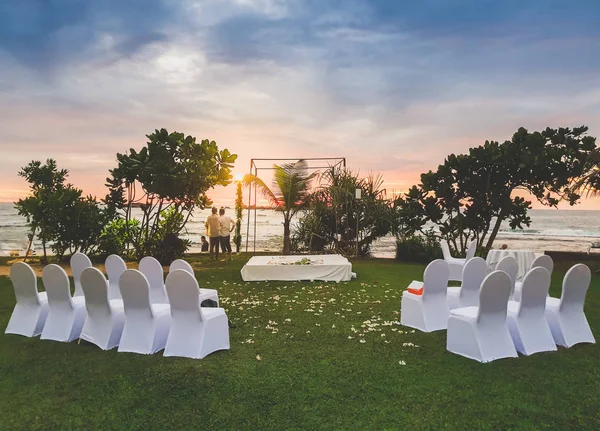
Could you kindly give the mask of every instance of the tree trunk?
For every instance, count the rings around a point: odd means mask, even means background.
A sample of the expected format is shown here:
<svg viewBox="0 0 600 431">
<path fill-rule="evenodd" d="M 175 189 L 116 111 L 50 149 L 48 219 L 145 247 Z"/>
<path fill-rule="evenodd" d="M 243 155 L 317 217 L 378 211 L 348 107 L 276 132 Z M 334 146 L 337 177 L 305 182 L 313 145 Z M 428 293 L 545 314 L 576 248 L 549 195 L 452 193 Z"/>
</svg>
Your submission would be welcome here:
<svg viewBox="0 0 600 431">
<path fill-rule="evenodd" d="M 286 255 L 290 254 L 291 243 L 290 236 L 290 220 L 286 217 L 284 220 L 284 237 L 283 254 Z"/>
<path fill-rule="evenodd" d="M 43 253 L 42 264 L 47 264 L 48 260 L 47 259 L 46 242 L 45 239 L 42 239 Z"/>
<path fill-rule="evenodd" d="M 492 232 L 489 238 L 484 250 L 484 254 L 487 254 L 489 250 L 490 250 L 499 230 L 501 223 L 505 217 L 504 212 L 505 211 L 501 211 L 497 218 L 497 219 Z"/>
</svg>

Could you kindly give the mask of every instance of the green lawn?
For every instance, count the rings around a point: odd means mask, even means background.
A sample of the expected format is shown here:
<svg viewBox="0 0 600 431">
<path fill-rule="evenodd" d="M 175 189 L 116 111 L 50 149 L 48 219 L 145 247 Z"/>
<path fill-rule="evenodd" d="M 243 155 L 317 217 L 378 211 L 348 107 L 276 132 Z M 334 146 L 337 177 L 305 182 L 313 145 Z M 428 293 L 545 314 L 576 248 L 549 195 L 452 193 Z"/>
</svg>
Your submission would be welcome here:
<svg viewBox="0 0 600 431">
<path fill-rule="evenodd" d="M 424 334 L 398 325 L 401 293 L 412 279 L 421 279 L 424 267 L 385 260 L 360 260 L 353 263 L 359 279 L 346 283 L 243 283 L 238 273 L 246 258 L 237 256 L 233 262 L 208 263 L 204 257 L 199 261 L 197 275 L 202 287 L 217 288 L 234 328 L 230 330 L 231 350 L 218 352 L 200 360 L 117 353 L 116 349 L 105 352 L 86 342 L 66 344 L 10 335 L 0 335 L 0 430 L 103 429 L 249 429 L 253 430 L 286 429 L 600 429 L 600 346 L 579 345 L 567 350 L 481 364 L 445 351 L 446 331 Z M 594 334 L 600 338 L 600 277 L 595 276 L 587 298 L 586 312 Z M 0 327 L 6 328 L 15 300 L 9 278 L 0 276 Z M 566 266 L 559 266 L 554 275 L 551 293 L 557 297 Z"/>
</svg>

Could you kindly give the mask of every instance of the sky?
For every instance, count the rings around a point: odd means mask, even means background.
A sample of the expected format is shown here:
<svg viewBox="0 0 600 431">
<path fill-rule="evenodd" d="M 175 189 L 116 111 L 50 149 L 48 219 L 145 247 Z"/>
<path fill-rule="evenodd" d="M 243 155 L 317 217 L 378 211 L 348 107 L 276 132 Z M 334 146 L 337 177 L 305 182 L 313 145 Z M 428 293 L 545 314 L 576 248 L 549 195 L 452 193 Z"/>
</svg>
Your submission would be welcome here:
<svg viewBox="0 0 600 431">
<path fill-rule="evenodd" d="M 0 201 L 12 201 L 27 194 L 27 184 L 16 174 L 28 161 L 53 158 L 70 171 L 70 181 L 87 192 L 103 198 L 108 170 L 116 165 L 116 153 L 144 147 L 147 135 L 159 127 L 213 140 L 239 156 L 233 173 L 247 173 L 251 158 L 345 157 L 351 169 L 382 175 L 388 192 L 405 190 L 419 181 L 420 173 L 436 168 L 449 153 L 462 153 L 488 139 L 506 141 L 521 125 L 531 131 L 552 127 L 590 126 L 590 135 L 600 136 L 600 2 L 594 0 L 175 0 L 1 0 L 0 13 Z M 233 203 L 233 186 L 207 193 L 219 204 Z M 577 208 L 600 209 L 600 201 L 586 201 Z"/>
</svg>

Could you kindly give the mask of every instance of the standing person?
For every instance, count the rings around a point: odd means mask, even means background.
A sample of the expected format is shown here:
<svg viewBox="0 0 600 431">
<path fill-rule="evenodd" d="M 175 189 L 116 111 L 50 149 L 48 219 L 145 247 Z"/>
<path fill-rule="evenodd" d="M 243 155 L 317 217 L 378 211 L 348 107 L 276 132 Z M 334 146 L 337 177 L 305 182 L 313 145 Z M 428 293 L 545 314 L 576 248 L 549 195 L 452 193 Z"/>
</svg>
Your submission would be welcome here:
<svg viewBox="0 0 600 431">
<path fill-rule="evenodd" d="M 225 208 L 219 209 L 220 239 L 221 248 L 223 252 L 227 251 L 229 259 L 231 261 L 231 252 L 232 250 L 230 242 L 230 235 L 235 227 L 235 223 L 230 217 L 225 215 Z"/>
<path fill-rule="evenodd" d="M 205 225 L 209 238 L 210 252 L 209 250 L 210 260 L 214 259 L 213 258 L 213 253 L 216 261 L 218 260 L 219 248 L 220 232 L 220 228 L 219 217 L 217 213 L 217 208 L 213 206 L 211 215 L 206 219 Z"/>
</svg>

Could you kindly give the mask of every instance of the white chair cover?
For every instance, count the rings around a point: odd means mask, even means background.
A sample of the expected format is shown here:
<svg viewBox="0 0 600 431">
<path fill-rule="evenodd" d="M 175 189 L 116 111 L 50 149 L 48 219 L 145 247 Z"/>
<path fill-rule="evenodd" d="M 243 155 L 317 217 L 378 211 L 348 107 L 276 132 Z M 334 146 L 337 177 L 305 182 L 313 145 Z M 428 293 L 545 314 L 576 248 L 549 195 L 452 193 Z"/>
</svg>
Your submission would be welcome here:
<svg viewBox="0 0 600 431">
<path fill-rule="evenodd" d="M 70 342 L 80 337 L 81 332 L 87 315 L 85 305 L 85 300 L 83 296 L 71 298 L 70 282 L 67 273 L 59 265 L 51 264 L 45 267 L 43 271 L 43 282 L 48 297 L 49 311 L 44 328 L 41 335 L 41 339 L 46 339 L 64 342 Z"/>
<path fill-rule="evenodd" d="M 107 257 L 105 263 L 106 272 L 108 277 L 109 283 L 109 290 L 108 294 L 110 299 L 122 299 L 119 288 L 119 279 L 124 271 L 127 270 L 127 267 L 124 260 L 118 255 L 112 254 Z"/>
<path fill-rule="evenodd" d="M 472 306 L 479 306 L 479 291 L 482 283 L 487 274 L 487 264 L 485 260 L 479 257 L 474 257 L 467 261 L 463 268 L 462 282 L 460 287 L 449 287 L 447 293 L 448 306 L 450 310 L 457 308 Z"/>
<path fill-rule="evenodd" d="M 48 301 L 46 292 L 37 292 L 37 281 L 35 273 L 29 265 L 23 262 L 17 262 L 11 266 L 10 272 L 10 276 L 16 299 L 16 304 L 6 329 L 4 333 L 22 335 L 28 337 L 33 337 L 38 335 L 42 332 L 48 313 Z"/>
<path fill-rule="evenodd" d="M 186 261 L 182 259 L 175 259 L 171 264 L 169 269 L 169 273 L 177 269 L 181 269 L 186 271 L 193 275 L 194 275 L 194 271 L 191 265 Z"/>
<path fill-rule="evenodd" d="M 134 269 L 128 269 L 121 275 L 119 283 L 125 311 L 125 325 L 118 349 L 119 352 L 130 352 L 144 354 L 151 354 L 164 349 L 170 329 L 171 317 L 169 304 L 151 304 L 149 296 L 150 287 L 147 279 L 142 273 Z"/>
<path fill-rule="evenodd" d="M 154 304 L 159 303 L 163 304 L 168 303 L 168 300 L 165 288 L 163 268 L 159 261 L 153 257 L 148 256 L 143 258 L 142 258 L 139 264 L 139 271 L 142 272 L 149 282 L 150 288 L 150 302 Z"/>
<path fill-rule="evenodd" d="M 103 350 L 108 350 L 116 347 L 119 343 L 122 334 L 125 318 L 123 304 L 123 300 L 108 300 L 108 282 L 104 275 L 96 268 L 91 267 L 84 270 L 81 276 L 82 286 L 86 303 L 87 315 L 80 338 L 95 344 Z"/>
<path fill-rule="evenodd" d="M 205 308 L 200 306 L 198 283 L 194 277 L 185 270 L 176 270 L 168 274 L 166 281 L 166 287 L 171 307 L 172 323 L 164 353 L 164 356 L 179 356 L 200 359 L 213 352 L 230 348 L 228 321 L 224 308 Z"/>
<path fill-rule="evenodd" d="M 169 274 L 175 270 L 180 269 L 184 270 L 188 272 L 195 277 L 194 271 L 191 265 L 186 261 L 182 259 L 178 259 L 173 261 L 169 269 Z M 210 299 L 214 301 L 219 305 L 218 291 L 215 289 L 200 288 L 200 303 L 206 299 Z"/>
<path fill-rule="evenodd" d="M 446 329 L 447 325 L 448 308 L 446 294 L 449 275 L 449 268 L 447 262 L 439 259 L 431 262 L 425 270 L 423 280 L 424 282 L 422 295 L 416 295 L 411 293 L 407 290 L 403 292 L 401 303 L 401 324 L 407 326 L 426 332 L 430 332 L 438 330 Z"/>
<path fill-rule="evenodd" d="M 523 354 L 528 355 L 540 352 L 557 350 L 553 337 L 545 317 L 545 305 L 551 280 L 550 274 L 544 267 L 534 267 L 524 276 L 522 287 L 522 297 L 520 302 L 512 301 L 508 302 L 507 320 L 508 326 L 517 351 Z"/>
<path fill-rule="evenodd" d="M 552 274 L 554 265 L 553 261 L 551 257 L 547 255 L 541 255 L 534 259 L 530 268 L 531 269 L 538 267 L 543 267 L 548 271 L 551 276 Z M 521 297 L 521 290 L 524 283 L 520 281 L 515 281 L 515 287 L 513 295 L 513 299 L 516 301 L 520 301 Z"/>
<path fill-rule="evenodd" d="M 80 279 L 82 274 L 83 270 L 92 266 L 90 259 L 84 253 L 76 252 L 71 256 L 70 261 L 70 265 L 74 282 L 74 297 L 79 296 L 83 296 L 83 293 Z"/>
<path fill-rule="evenodd" d="M 474 240 L 470 243 L 467 249 L 466 258 L 455 258 L 451 256 L 450 250 L 447 241 L 441 239 L 440 244 L 444 259 L 448 263 L 449 267 L 449 279 L 455 281 L 462 281 L 462 273 L 463 267 L 468 260 L 474 257 L 476 250 L 477 242 Z"/>
<path fill-rule="evenodd" d="M 554 339 L 557 344 L 568 348 L 579 343 L 595 343 L 595 339 L 592 333 L 584 313 L 584 305 L 585 299 L 591 280 L 591 271 L 585 264 L 577 264 L 570 268 L 563 279 L 562 294 L 560 299 L 556 298 L 548 297 L 546 301 L 546 309 L 545 313 Z"/>
<path fill-rule="evenodd" d="M 517 260 L 511 256 L 506 256 L 499 261 L 495 269 L 497 271 L 502 271 L 506 273 L 509 277 L 511 284 L 511 290 L 509 298 L 513 298 L 514 292 L 514 288 L 519 268 Z"/>
<path fill-rule="evenodd" d="M 507 309 L 507 304 L 511 288 L 510 278 L 504 271 L 494 271 L 485 278 L 482 284 L 480 292 L 480 306 L 460 308 L 452 310 L 448 320 L 447 343 L 447 350 L 453 353 L 482 362 L 487 362 L 506 357 L 517 357 L 517 353 L 509 332 L 506 321 Z"/>
</svg>

